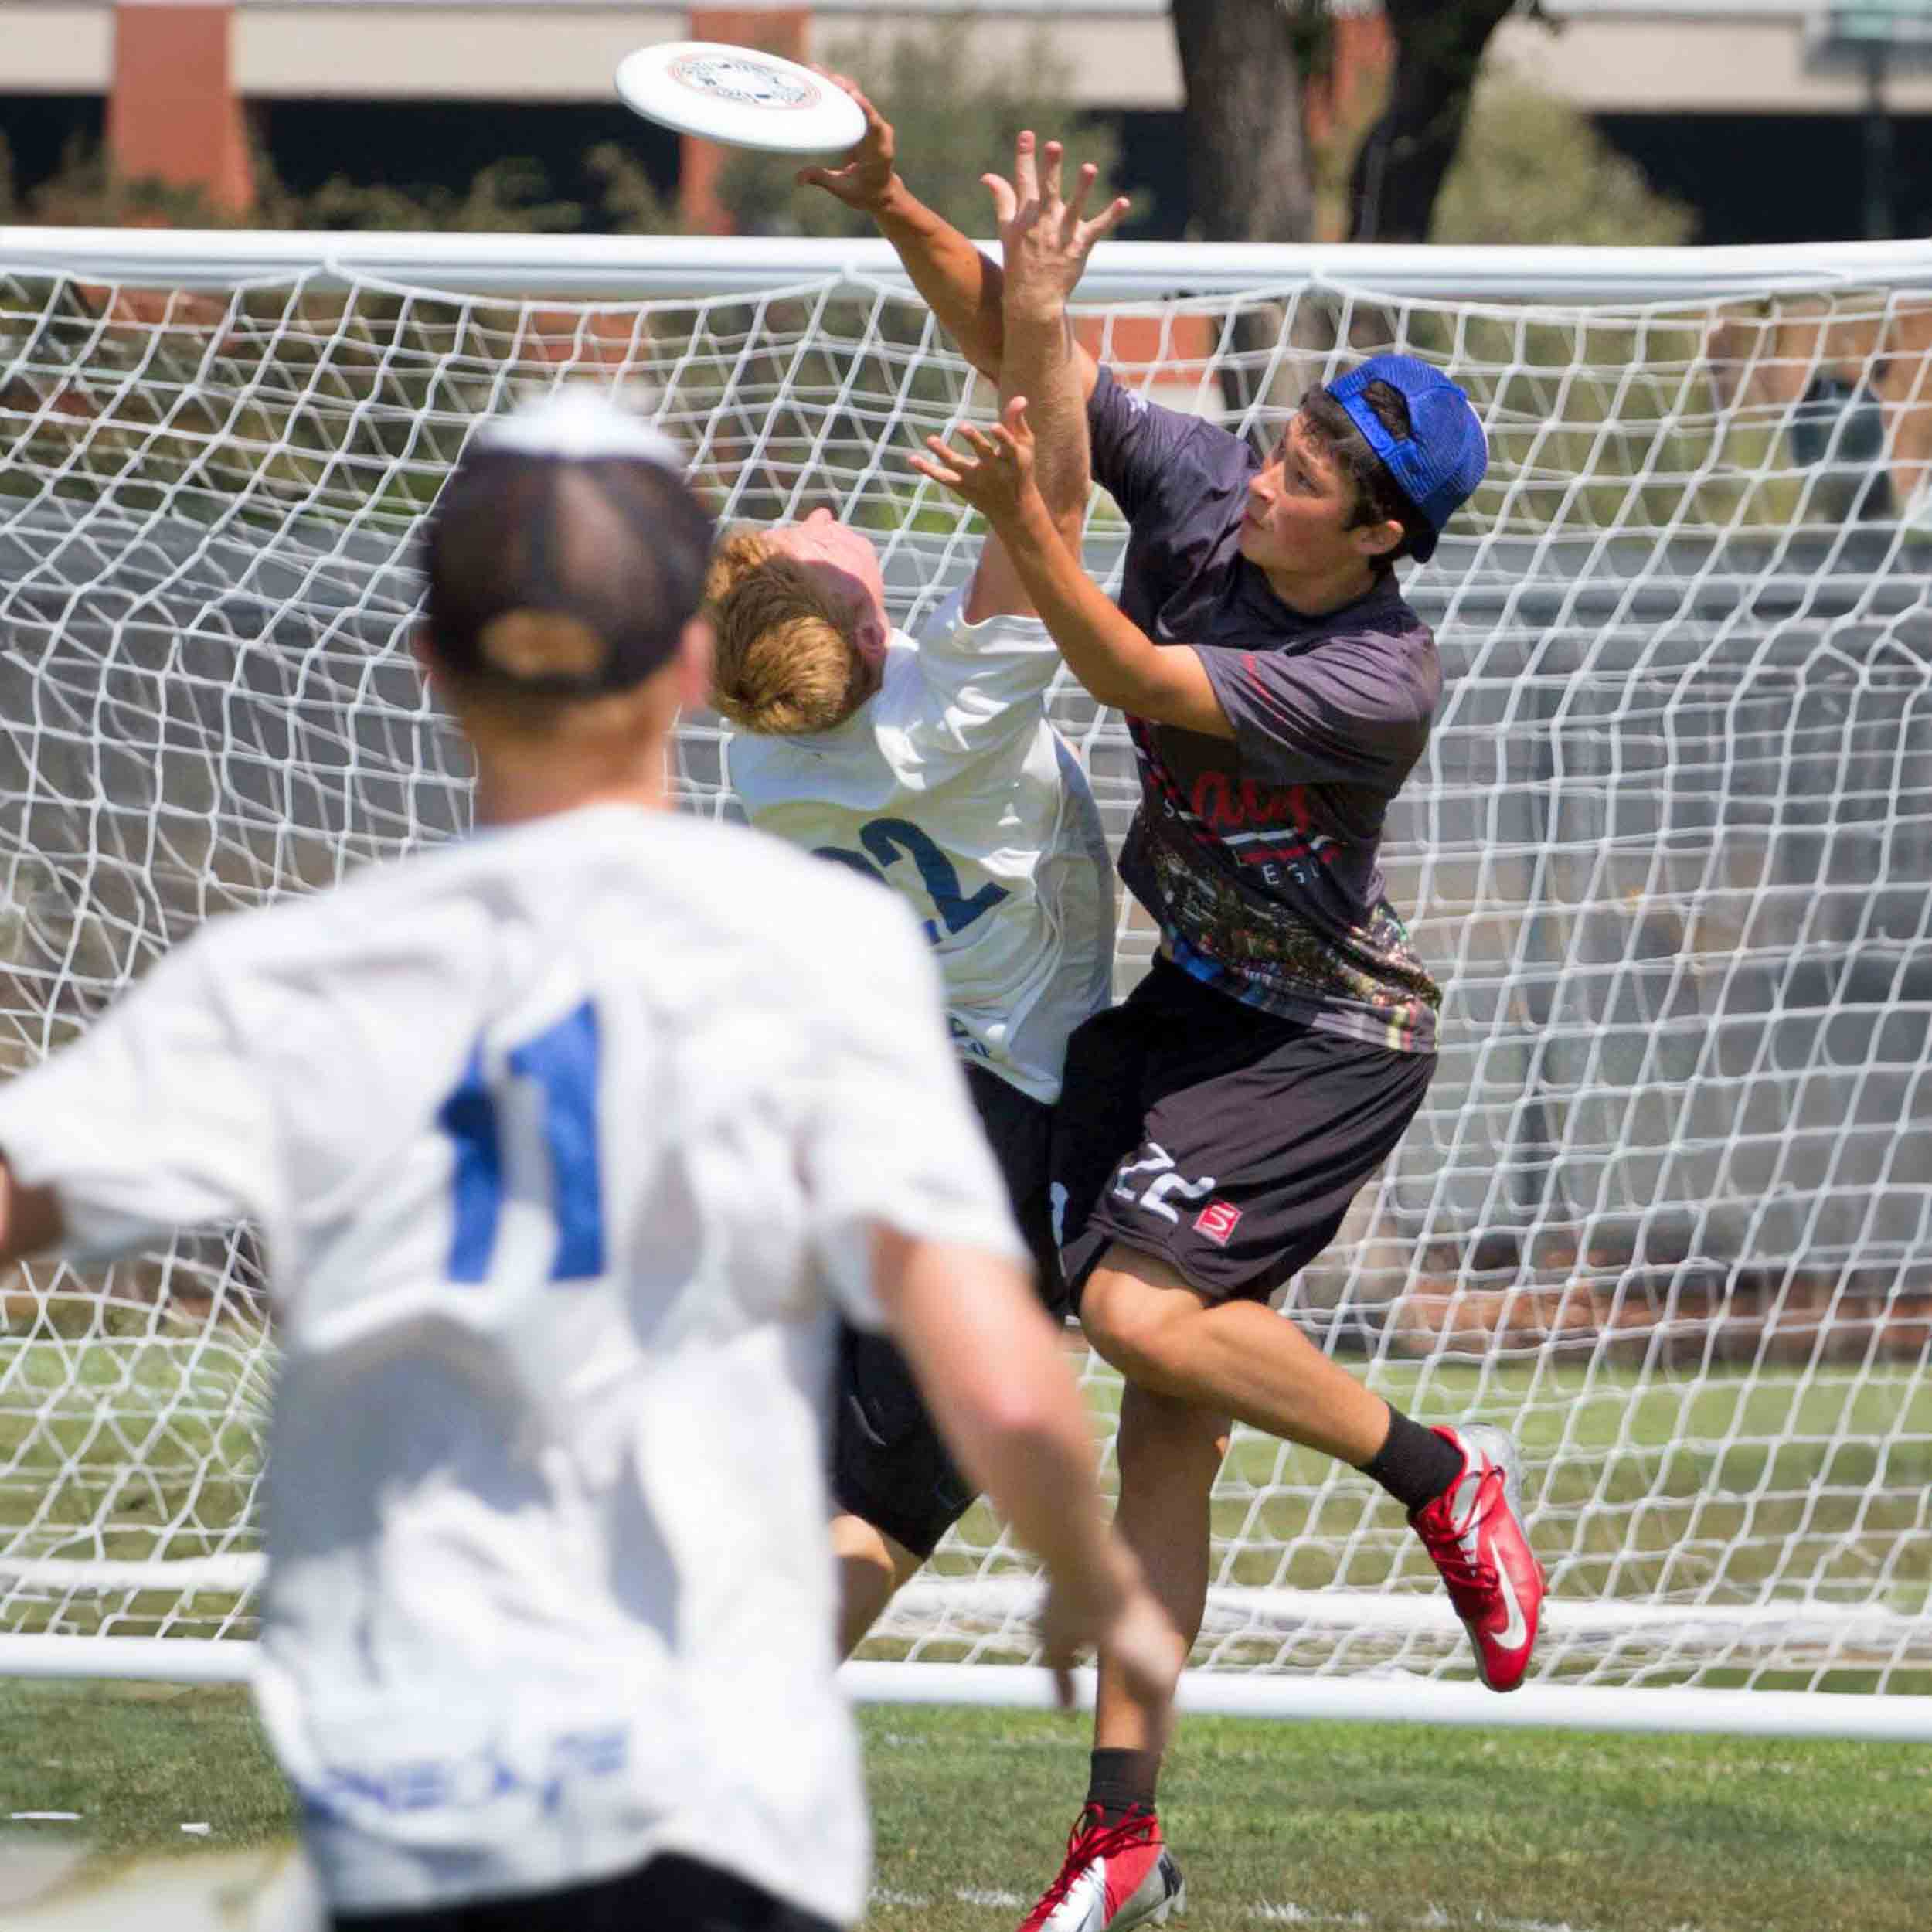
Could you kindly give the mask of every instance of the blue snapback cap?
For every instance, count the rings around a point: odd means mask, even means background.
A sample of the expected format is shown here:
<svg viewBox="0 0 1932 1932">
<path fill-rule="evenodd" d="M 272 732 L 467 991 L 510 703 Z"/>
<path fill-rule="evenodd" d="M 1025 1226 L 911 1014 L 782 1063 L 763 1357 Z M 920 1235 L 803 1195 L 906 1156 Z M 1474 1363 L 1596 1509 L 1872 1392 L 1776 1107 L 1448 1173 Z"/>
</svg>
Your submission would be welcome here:
<svg viewBox="0 0 1932 1932">
<path fill-rule="evenodd" d="M 1409 355 L 1388 354 L 1372 357 L 1326 386 L 1328 393 L 1339 403 L 1430 527 L 1433 534 L 1416 543 L 1412 554 L 1422 560 L 1432 555 L 1439 535 L 1451 516 L 1474 493 L 1486 472 L 1488 455 L 1486 436 L 1466 393 L 1434 366 Z M 1402 395 L 1409 408 L 1412 432 L 1406 439 L 1395 437 L 1384 427 L 1363 395 L 1369 383 L 1385 382 Z"/>
</svg>

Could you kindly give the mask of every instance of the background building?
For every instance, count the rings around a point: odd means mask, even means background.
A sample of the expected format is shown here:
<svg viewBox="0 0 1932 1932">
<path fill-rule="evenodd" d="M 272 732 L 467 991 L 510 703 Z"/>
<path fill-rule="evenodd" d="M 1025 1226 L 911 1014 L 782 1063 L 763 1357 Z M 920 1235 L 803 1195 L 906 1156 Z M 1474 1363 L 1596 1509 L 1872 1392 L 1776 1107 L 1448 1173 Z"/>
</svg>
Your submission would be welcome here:
<svg viewBox="0 0 1932 1932">
<path fill-rule="evenodd" d="M 1179 117 L 1182 80 L 1164 0 L 833 0 L 813 6 L 640 7 L 611 0 L 0 0 L 0 117 L 18 192 L 51 175 L 73 141 L 104 142 L 121 175 L 201 185 L 230 207 L 248 199 L 251 150 L 266 155 L 291 189 L 311 191 L 332 176 L 456 188 L 505 156 L 533 157 L 565 193 L 584 151 L 600 140 L 622 140 L 662 189 L 705 219 L 716 155 L 642 124 L 616 104 L 609 77 L 621 54 L 652 39 L 687 37 L 750 40 L 812 54 L 883 45 L 943 15 L 975 15 L 975 45 L 996 60 L 1044 36 L 1066 71 L 1073 102 L 1117 122 L 1124 184 L 1146 192 L 1138 235 L 1181 237 L 1196 210 Z M 1806 56 L 1818 6 L 1808 0 L 1543 0 L 1540 14 L 1508 20 L 1492 42 L 1488 70 L 1508 73 L 1582 108 L 1660 190 L 1695 207 L 1706 242 L 1769 242 L 1862 234 L 1866 83 L 1855 71 L 1818 71 Z M 1903 233 L 1932 230 L 1932 73 L 1900 71 L 1889 80 L 1894 226 Z M 1338 38 L 1328 100 L 1338 114 L 1373 87 L 1389 51 L 1379 9 L 1368 0 L 1335 0 Z"/>
</svg>

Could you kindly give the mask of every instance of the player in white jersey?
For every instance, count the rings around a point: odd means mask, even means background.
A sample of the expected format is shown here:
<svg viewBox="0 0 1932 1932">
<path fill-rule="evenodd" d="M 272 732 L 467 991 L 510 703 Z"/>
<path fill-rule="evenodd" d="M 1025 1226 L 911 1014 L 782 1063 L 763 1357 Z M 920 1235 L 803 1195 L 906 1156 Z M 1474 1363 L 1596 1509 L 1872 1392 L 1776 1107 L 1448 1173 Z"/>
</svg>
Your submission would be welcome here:
<svg viewBox="0 0 1932 1932">
<path fill-rule="evenodd" d="M 916 925 L 891 899 L 756 835 L 662 811 L 675 710 L 705 691 L 709 638 L 695 613 L 712 530 L 662 438 L 600 402 L 553 403 L 481 438 L 445 488 L 430 540 L 426 663 L 475 752 L 479 836 L 294 904 L 210 923 L 65 1051 L 0 1092 L 0 1255 L 111 1256 L 185 1224 L 252 1217 L 264 1231 L 280 1299 L 282 1345 L 267 1476 L 260 1702 L 336 1926 L 444 1932 L 631 1927 L 803 1932 L 859 1916 L 867 1849 L 855 1741 L 835 1687 L 820 1437 L 833 1310 L 900 1336 L 961 1455 L 1049 1566 L 1049 1651 L 1102 1634 L 1160 1653 L 1162 1618 L 1104 1524 L 1087 1423 L 949 1052 L 933 969 Z"/>
<path fill-rule="evenodd" d="M 1077 753 L 1048 722 L 1046 698 L 1060 656 L 998 541 L 985 543 L 972 577 L 910 636 L 891 628 L 878 553 L 868 536 L 819 510 L 798 525 L 727 535 L 713 567 L 707 601 L 719 634 L 713 702 L 742 730 L 729 749 L 729 777 L 753 824 L 893 888 L 919 916 L 940 965 L 951 1035 L 1050 1304 L 1060 1306 L 1060 1267 L 1050 1200 L 1049 1132 L 1070 1035 L 1111 1001 L 1115 912 L 1112 865 L 1091 791 Z M 845 1580 L 841 1637 L 849 1649 L 972 1500 L 888 1339 L 849 1332 L 842 1352 L 832 1478 Z M 1007 273 L 1002 401 L 1021 395 L 1063 433 L 1042 439 L 1042 488 L 1064 540 L 1078 549 L 1090 488 L 1078 372 L 1060 310 L 1032 269 L 1045 230 L 1078 231 L 1083 250 L 1117 219 L 1117 209 L 1091 223 L 1059 198 L 1057 148 L 1042 179 L 1029 134 L 1017 154 L 1014 185 L 997 189 Z"/>
</svg>

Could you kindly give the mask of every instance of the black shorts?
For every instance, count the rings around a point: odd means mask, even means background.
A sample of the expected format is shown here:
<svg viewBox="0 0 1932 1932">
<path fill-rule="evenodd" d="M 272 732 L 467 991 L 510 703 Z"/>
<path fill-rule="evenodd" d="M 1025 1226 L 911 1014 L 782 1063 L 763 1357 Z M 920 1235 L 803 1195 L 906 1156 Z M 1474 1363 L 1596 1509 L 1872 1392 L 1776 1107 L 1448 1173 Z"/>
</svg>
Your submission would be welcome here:
<svg viewBox="0 0 1932 1932">
<path fill-rule="evenodd" d="M 909 1367 L 890 1339 L 845 1325 L 842 1329 L 836 1385 L 831 1480 L 833 1497 L 841 1510 L 862 1518 L 923 1559 L 974 1501 L 975 1493 L 957 1470 L 924 1407 Z M 979 1066 L 965 1068 L 971 1094 L 1003 1178 L 1049 1308 L 1064 1312 L 1049 1202 L 1050 1108 Z"/>
<path fill-rule="evenodd" d="M 1266 1299 L 1334 1240 L 1354 1196 L 1389 1156 L 1419 1107 L 1436 1066 L 1433 1053 L 1406 1053 L 1321 1031 L 1250 1008 L 1160 959 L 1125 1002 L 1089 1020 L 1072 1037 L 1055 1127 L 1053 1179 L 1065 1192 L 1061 1264 L 1075 1306 L 1087 1279 L 1111 1242 L 1164 1259 L 1193 1288 L 1213 1300 Z"/>
<path fill-rule="evenodd" d="M 332 1916 L 335 1932 L 634 1932 L 648 1927 L 657 1932 L 835 1932 L 831 1922 L 789 1906 L 740 1878 L 681 1855 L 665 1855 L 616 1878 L 549 1892 L 411 1912 Z"/>
</svg>

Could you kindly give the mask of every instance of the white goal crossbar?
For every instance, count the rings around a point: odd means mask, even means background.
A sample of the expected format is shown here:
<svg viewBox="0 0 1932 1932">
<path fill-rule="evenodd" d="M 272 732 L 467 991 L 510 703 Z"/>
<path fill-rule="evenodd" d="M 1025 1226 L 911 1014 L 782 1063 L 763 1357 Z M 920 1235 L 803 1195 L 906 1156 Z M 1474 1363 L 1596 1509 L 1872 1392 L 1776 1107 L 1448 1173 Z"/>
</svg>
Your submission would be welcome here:
<svg viewBox="0 0 1932 1932">
<path fill-rule="evenodd" d="M 1424 1421 L 1472 1416 L 1515 1433 L 1552 1597 L 1531 1684 L 1504 1699 L 1471 1682 L 1467 1645 L 1400 1513 L 1351 1470 L 1240 1430 L 1214 1492 L 1209 1604 L 1183 1702 L 1198 1709 L 1600 1727 L 1932 1736 L 1932 243 L 1716 250 L 1101 246 L 1079 294 L 1082 336 L 1132 389 L 1263 445 L 1310 384 L 1386 348 L 1429 357 L 1464 385 L 1491 437 L 1490 476 L 1407 594 L 1437 631 L 1446 686 L 1430 748 L 1387 824 L 1388 887 L 1445 988 L 1439 1070 L 1422 1114 L 1328 1253 L 1284 1289 L 1285 1318 Z M 260 903 L 462 832 L 469 807 L 461 757 L 422 700 L 406 645 L 420 603 L 410 541 L 468 436 L 521 395 L 571 380 L 623 389 L 658 417 L 727 516 L 768 522 L 826 504 L 876 536 L 896 619 L 911 626 L 971 570 L 981 532 L 903 457 L 992 400 L 927 317 L 882 243 L 0 229 L 0 1073 L 33 1065 L 212 912 Z M 273 1355 L 260 1258 L 247 1230 L 194 1236 L 90 1281 L 51 1268 L 0 1278 L 0 1672 L 246 1679 L 260 1561 L 254 1500 Z M 863 1696 L 1036 1702 L 1028 1567 L 975 1509 L 893 1607 L 848 1679 Z M 1064 684 L 1053 697 L 1117 840 L 1138 794 L 1121 723 Z M 680 733 L 680 804 L 732 816 L 730 736 L 706 716 Z M 1111 582 L 1126 534 L 1115 506 L 1096 496 L 1087 562 Z M 1118 935 L 1118 991 L 1145 968 L 1151 934 L 1130 908 Z M 1104 1423 L 1118 1383 L 1090 1360 L 1086 1386 Z"/>
</svg>

